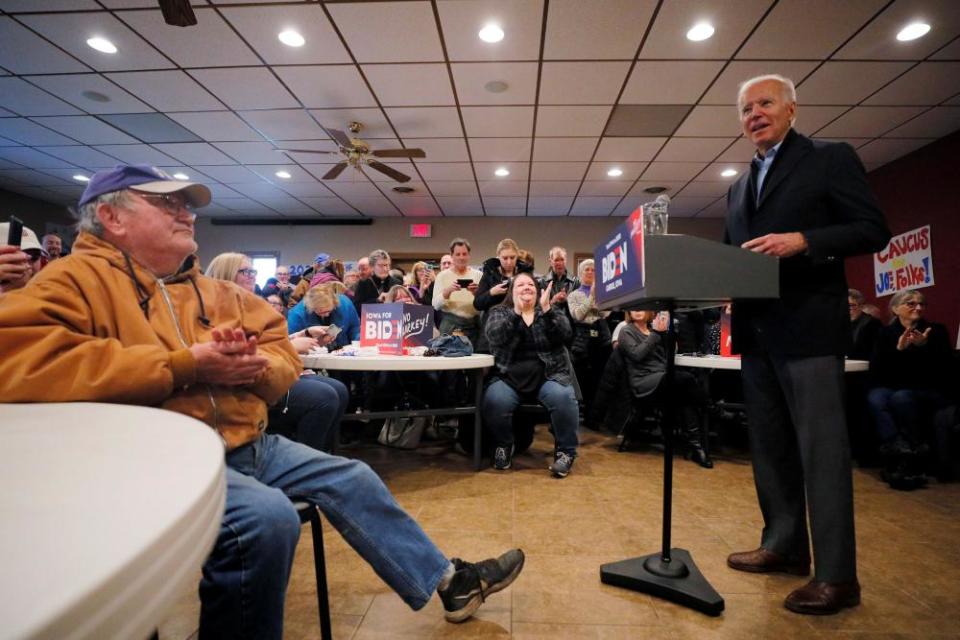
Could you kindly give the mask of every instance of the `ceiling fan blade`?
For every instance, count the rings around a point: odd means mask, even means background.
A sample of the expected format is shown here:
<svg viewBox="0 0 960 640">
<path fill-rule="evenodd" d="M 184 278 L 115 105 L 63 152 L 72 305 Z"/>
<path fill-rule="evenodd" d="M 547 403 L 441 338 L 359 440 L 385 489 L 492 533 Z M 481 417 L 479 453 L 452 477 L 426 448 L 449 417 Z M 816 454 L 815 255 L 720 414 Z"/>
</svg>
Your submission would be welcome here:
<svg viewBox="0 0 960 640">
<path fill-rule="evenodd" d="M 344 171 L 349 164 L 346 162 L 341 162 L 331 168 L 327 173 L 322 176 L 321 180 L 330 180 L 334 179 L 340 175 Z"/>
<path fill-rule="evenodd" d="M 353 144 L 349 137 L 345 132 L 335 129 L 330 129 L 323 127 L 324 131 L 343 148 L 349 149 L 353 149 Z"/>
<path fill-rule="evenodd" d="M 410 177 L 396 170 L 389 166 L 374 160 L 368 160 L 367 163 L 370 167 L 388 176 L 401 183 L 409 181 Z"/>
<path fill-rule="evenodd" d="M 282 153 L 286 154 L 297 153 L 318 154 L 339 155 L 339 151 L 308 150 L 304 149 L 276 149 L 276 151 Z"/>
<path fill-rule="evenodd" d="M 159 4 L 165 22 L 170 25 L 183 27 L 197 25 L 197 19 L 193 10 L 190 5 L 190 0 L 159 0 Z"/>
<path fill-rule="evenodd" d="M 371 152 L 372 156 L 384 158 L 426 158 L 426 153 L 421 149 L 415 148 L 413 149 L 391 149 L 375 150 Z"/>
</svg>

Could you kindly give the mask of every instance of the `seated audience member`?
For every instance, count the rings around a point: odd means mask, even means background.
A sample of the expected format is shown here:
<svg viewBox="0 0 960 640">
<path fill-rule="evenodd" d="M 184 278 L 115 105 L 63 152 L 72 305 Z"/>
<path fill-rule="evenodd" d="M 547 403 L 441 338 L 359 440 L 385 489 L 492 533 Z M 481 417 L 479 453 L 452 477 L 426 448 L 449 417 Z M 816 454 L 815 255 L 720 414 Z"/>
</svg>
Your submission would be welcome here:
<svg viewBox="0 0 960 640">
<path fill-rule="evenodd" d="M 227 252 L 215 256 L 210 262 L 205 271 L 206 277 L 233 282 L 243 289 L 255 294 L 255 288 L 257 272 L 252 266 L 252 260 L 243 253 Z"/>
<path fill-rule="evenodd" d="M 851 341 L 846 354 L 847 358 L 865 360 L 870 358 L 873 351 L 875 339 L 882 326 L 879 320 L 863 311 L 865 297 L 861 292 L 851 288 L 848 292 L 848 302 L 850 318 Z"/>
<path fill-rule="evenodd" d="M 289 308 L 291 308 L 300 302 L 311 287 L 316 286 L 314 283 L 318 277 L 324 270 L 324 268 L 331 259 L 329 254 L 325 253 L 321 253 L 316 256 L 312 265 L 305 269 L 289 298 L 287 303 Z M 329 282 L 337 278 L 328 272 L 328 275 L 321 277 L 318 282 Z"/>
<path fill-rule="evenodd" d="M 42 249 L 48 262 L 55 260 L 61 257 L 63 250 L 63 243 L 61 237 L 55 233 L 48 233 L 41 238 Z"/>
<path fill-rule="evenodd" d="M 23 287 L 40 271 L 43 257 L 43 250 L 34 232 L 27 227 L 23 227 L 21 242 L 20 246 L 0 245 L 0 295 Z M 0 223 L 0 242 L 6 242 L 9 234 L 9 223 Z"/>
<path fill-rule="evenodd" d="M 482 352 L 488 351 L 483 330 L 485 314 L 491 307 L 502 303 L 505 297 L 510 278 L 521 272 L 531 273 L 533 269 L 519 259 L 519 249 L 515 241 L 509 238 L 505 238 L 498 243 L 496 257 L 489 258 L 482 264 L 482 273 L 473 302 L 474 308 L 481 312 L 481 329 L 476 350 Z"/>
<path fill-rule="evenodd" d="M 651 311 L 629 311 L 630 320 L 620 333 L 617 348 L 625 362 L 631 392 L 635 399 L 648 398 L 661 403 L 673 401 L 679 422 L 681 436 L 686 445 L 686 457 L 705 468 L 713 468 L 713 462 L 706 454 L 701 426 L 697 409 L 706 405 L 707 398 L 694 376 L 687 371 L 676 369 L 674 375 L 672 398 L 665 397 L 666 351 L 662 334 L 667 331 L 669 320 L 666 315 Z"/>
<path fill-rule="evenodd" d="M 605 318 L 610 315 L 597 307 L 595 296 L 595 271 L 594 260 L 588 259 L 579 264 L 578 271 L 579 288 L 571 291 L 567 299 L 568 308 L 573 321 L 573 340 L 570 349 L 576 375 L 583 394 L 585 425 L 590 428 L 598 428 L 599 422 L 596 415 L 594 397 L 612 348 L 610 331 Z"/>
<path fill-rule="evenodd" d="M 370 253 L 369 262 L 372 268 L 372 272 L 369 277 L 359 282 L 354 296 L 354 300 L 358 309 L 364 304 L 375 304 L 383 301 L 386 293 L 393 286 L 403 284 L 402 280 L 390 275 L 391 259 L 388 253 L 380 248 Z"/>
<path fill-rule="evenodd" d="M 54 262 L 39 274 L 37 284 L 0 297 L 0 402 L 115 402 L 165 408 L 205 421 L 226 444 L 226 506 L 218 539 L 203 569 L 199 637 L 281 639 L 285 594 L 301 526 L 291 498 L 312 501 L 386 583 L 413 609 L 423 608 L 437 589 L 449 620 L 459 622 L 472 615 L 487 595 L 507 587 L 518 575 L 525 559 L 519 549 L 477 564 L 447 558 L 395 500 L 378 476 L 364 463 L 326 454 L 263 431 L 268 405 L 279 400 L 298 376 L 301 364 L 288 339 L 284 320 L 260 298 L 240 292 L 237 287 L 199 274 L 192 208 L 207 205 L 211 195 L 204 185 L 174 181 L 150 166 L 121 166 L 94 174 L 80 199 L 80 233 L 71 256 Z"/>
<path fill-rule="evenodd" d="M 451 267 L 437 275 L 432 303 L 434 308 L 440 312 L 439 331 L 443 334 L 451 334 L 455 331 L 459 331 L 470 340 L 471 344 L 476 346 L 479 334 L 479 325 L 478 312 L 473 305 L 474 297 L 481 275 L 480 271 L 469 267 L 470 247 L 468 240 L 461 238 L 456 238 L 451 242 L 450 249 L 453 262 Z"/>
<path fill-rule="evenodd" d="M 401 285 L 395 285 L 386 293 L 384 300 L 385 303 L 395 303 L 420 304 L 410 291 L 408 287 Z"/>
<path fill-rule="evenodd" d="M 889 304 L 894 320 L 879 330 L 870 364 L 871 387 L 867 397 L 869 408 L 873 417 L 880 445 L 880 453 L 887 458 L 886 480 L 894 487 L 906 476 L 919 476 L 924 472 L 917 456 L 928 450 L 930 422 L 933 412 L 948 405 L 951 375 L 951 350 L 948 333 L 944 325 L 930 322 L 925 318 L 926 301 L 923 294 L 916 290 L 900 290 L 892 296 Z"/>
<path fill-rule="evenodd" d="M 880 308 L 873 304 L 867 303 L 862 305 L 862 312 L 873 317 L 880 321 L 882 325 L 884 322 L 884 315 Z"/>
<path fill-rule="evenodd" d="M 411 292 L 418 303 L 428 304 L 432 304 L 432 298 L 426 299 L 424 296 L 430 288 L 434 278 L 434 272 L 426 262 L 420 261 L 413 265 L 411 271 L 406 280 L 406 285 Z"/>
<path fill-rule="evenodd" d="M 265 296 L 265 299 L 270 306 L 275 310 L 286 318 L 288 310 L 279 294 L 272 294 Z"/>
<path fill-rule="evenodd" d="M 358 314 L 353 304 L 345 294 L 337 294 L 329 285 L 322 285 L 309 290 L 306 297 L 288 312 L 288 327 L 291 334 L 312 327 L 336 325 L 341 331 L 334 338 L 319 330 L 309 332 L 311 336 L 316 337 L 321 346 L 326 346 L 331 350 L 340 348 L 360 339 L 360 326 Z"/>
<path fill-rule="evenodd" d="M 547 289 L 541 293 L 532 274 L 520 273 L 513 278 L 503 303 L 490 309 L 485 331 L 495 362 L 482 402 L 483 421 L 494 439 L 493 467 L 499 471 L 511 468 L 514 447 L 513 412 L 523 401 L 536 400 L 544 404 L 549 412 L 555 443 L 554 459 L 549 468 L 554 477 L 563 478 L 569 474 L 577 454 L 578 403 L 572 384 L 571 371 L 564 344 L 570 339 L 571 327 L 565 314 L 550 305 L 551 290 Z"/>
<path fill-rule="evenodd" d="M 310 288 L 323 284 L 334 282 L 338 282 L 342 283 L 345 271 L 344 265 L 341 260 L 331 258 L 325 254 L 321 254 L 315 263 L 316 267 L 314 274 L 310 281 Z M 321 261 L 322 256 L 327 259 Z"/>
<path fill-rule="evenodd" d="M 278 265 L 275 271 L 275 278 L 277 282 L 276 287 L 285 307 L 289 306 L 289 300 L 296 286 L 291 283 L 291 278 L 290 267 L 285 265 Z"/>
</svg>

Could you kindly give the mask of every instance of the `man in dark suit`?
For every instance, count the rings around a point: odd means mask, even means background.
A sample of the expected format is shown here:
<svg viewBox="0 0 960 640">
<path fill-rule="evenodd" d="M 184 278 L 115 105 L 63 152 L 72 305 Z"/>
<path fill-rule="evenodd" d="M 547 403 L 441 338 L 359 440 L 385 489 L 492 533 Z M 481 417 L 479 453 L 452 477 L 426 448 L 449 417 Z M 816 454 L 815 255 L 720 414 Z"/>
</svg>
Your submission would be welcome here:
<svg viewBox="0 0 960 640">
<path fill-rule="evenodd" d="M 742 354 L 742 372 L 756 487 L 764 522 L 760 549 L 729 555 L 728 566 L 738 570 L 761 573 L 777 571 L 806 576 L 810 571 L 810 537 L 815 561 L 814 579 L 785 598 L 785 607 L 798 613 L 827 614 L 860 604 L 860 586 L 857 580 L 851 463 L 843 400 L 843 356 L 850 337 L 843 257 L 881 250 L 891 236 L 868 184 L 863 166 L 850 145 L 811 140 L 792 129 L 797 106 L 793 82 L 778 76 L 759 76 L 740 85 L 738 104 L 743 133 L 758 149 L 749 174 L 741 177 L 729 190 L 725 242 L 753 251 L 779 257 L 780 299 L 735 302 L 732 317 L 733 350 Z M 806 530 L 809 505 L 810 533 Z"/>
</svg>

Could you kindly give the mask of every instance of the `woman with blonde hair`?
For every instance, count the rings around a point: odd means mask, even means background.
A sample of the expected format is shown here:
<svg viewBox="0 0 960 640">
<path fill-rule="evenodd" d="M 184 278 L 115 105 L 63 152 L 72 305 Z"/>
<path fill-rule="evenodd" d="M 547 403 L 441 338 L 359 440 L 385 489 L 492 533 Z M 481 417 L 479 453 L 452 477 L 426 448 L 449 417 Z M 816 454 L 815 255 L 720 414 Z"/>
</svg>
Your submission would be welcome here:
<svg viewBox="0 0 960 640">
<path fill-rule="evenodd" d="M 212 259 L 205 271 L 206 277 L 234 282 L 244 289 L 259 294 L 256 282 L 257 270 L 253 268 L 251 258 L 245 254 L 234 252 L 226 252 L 218 255 Z"/>
<path fill-rule="evenodd" d="M 418 303 L 427 304 L 431 304 L 433 300 L 425 301 L 424 296 L 433 281 L 434 277 L 433 271 L 426 262 L 420 261 L 413 265 L 411 271 L 406 278 L 405 283 L 413 296 Z"/>
<path fill-rule="evenodd" d="M 341 331 L 333 338 L 321 331 L 322 337 L 318 337 L 321 346 L 328 346 L 332 349 L 342 347 L 360 339 L 360 327 L 359 320 L 355 307 L 346 295 L 337 292 L 328 284 L 314 287 L 308 291 L 304 299 L 297 304 L 288 314 L 288 329 L 293 333 L 312 327 L 336 325 Z"/>
<path fill-rule="evenodd" d="M 511 278 L 520 273 L 532 273 L 532 268 L 519 259 L 519 249 L 517 243 L 509 238 L 504 238 L 498 244 L 496 250 L 496 256 L 485 260 L 482 266 L 482 275 L 473 302 L 474 307 L 481 312 L 481 331 L 476 351 L 486 353 L 489 349 L 484 331 L 486 312 L 494 306 L 502 303 L 506 296 L 507 288 Z"/>
</svg>

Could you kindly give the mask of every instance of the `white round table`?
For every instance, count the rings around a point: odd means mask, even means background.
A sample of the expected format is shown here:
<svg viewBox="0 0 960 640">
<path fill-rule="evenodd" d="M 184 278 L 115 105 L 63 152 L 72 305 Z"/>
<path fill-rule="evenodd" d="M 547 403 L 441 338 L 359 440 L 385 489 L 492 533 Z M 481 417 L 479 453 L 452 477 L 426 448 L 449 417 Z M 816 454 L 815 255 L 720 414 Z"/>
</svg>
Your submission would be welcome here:
<svg viewBox="0 0 960 640">
<path fill-rule="evenodd" d="M 677 355 L 674 363 L 678 366 L 696 368 L 704 368 L 722 370 L 735 370 L 739 371 L 741 368 L 741 359 L 738 357 L 734 357 L 714 355 L 694 356 L 686 355 Z M 869 370 L 869 361 L 865 360 L 850 360 L 848 359 L 844 361 L 844 369 L 846 373 L 864 372 Z"/>
<path fill-rule="evenodd" d="M 195 580 L 217 537 L 225 501 L 224 446 L 218 435 L 205 424 L 180 414 L 144 407 L 89 403 L 0 404 L 0 515 L 0 636 L 14 638 L 143 638 L 152 633 L 174 599 Z"/>
</svg>

